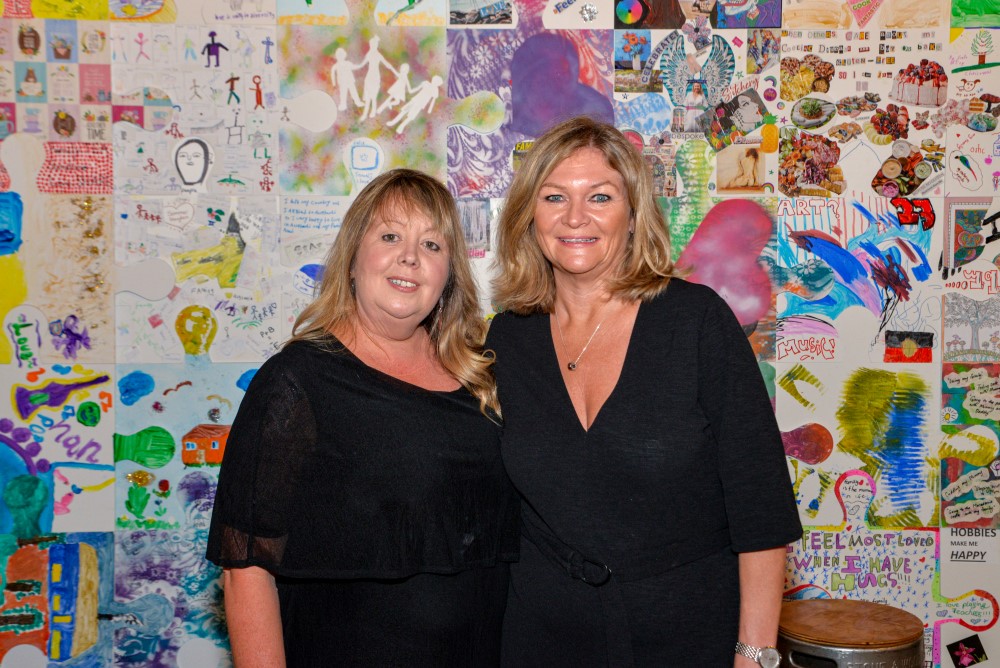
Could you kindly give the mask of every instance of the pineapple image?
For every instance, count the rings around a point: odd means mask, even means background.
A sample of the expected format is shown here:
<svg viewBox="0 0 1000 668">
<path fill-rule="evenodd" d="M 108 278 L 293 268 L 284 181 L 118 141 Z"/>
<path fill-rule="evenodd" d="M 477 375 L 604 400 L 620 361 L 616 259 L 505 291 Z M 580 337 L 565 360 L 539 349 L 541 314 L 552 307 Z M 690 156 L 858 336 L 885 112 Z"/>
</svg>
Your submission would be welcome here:
<svg viewBox="0 0 1000 668">
<path fill-rule="evenodd" d="M 762 139 L 760 147 L 760 151 L 764 153 L 773 153 L 777 151 L 779 146 L 779 132 L 776 125 L 777 117 L 772 114 L 768 114 L 763 118 L 764 124 L 761 129 L 761 135 Z"/>
</svg>

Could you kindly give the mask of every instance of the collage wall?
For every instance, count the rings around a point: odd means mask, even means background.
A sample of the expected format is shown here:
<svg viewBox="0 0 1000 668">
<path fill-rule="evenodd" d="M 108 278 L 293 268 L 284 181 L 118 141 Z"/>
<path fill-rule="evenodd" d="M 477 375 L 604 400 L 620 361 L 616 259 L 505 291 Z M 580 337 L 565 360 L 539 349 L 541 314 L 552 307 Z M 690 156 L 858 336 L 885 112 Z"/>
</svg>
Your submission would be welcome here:
<svg viewBox="0 0 1000 668">
<path fill-rule="evenodd" d="M 726 298 L 749 334 L 775 405 L 805 533 L 787 554 L 787 598 L 859 598 L 904 608 L 925 623 L 925 666 L 1000 665 L 1000 0 L 471 0 L 264 0 L 1 0 L 0 8 L 0 395 L 0 666 L 229 666 L 219 570 L 203 558 L 219 466 L 235 411 L 256 368 L 280 347 L 321 275 L 322 262 L 353 194 L 384 169 L 410 165 L 438 176 L 458 199 L 486 316 L 496 309 L 487 292 L 496 216 L 515 168 L 533 139 L 558 119 L 581 112 L 614 122 L 647 158 L 666 214 L 678 263 Z"/>
</svg>

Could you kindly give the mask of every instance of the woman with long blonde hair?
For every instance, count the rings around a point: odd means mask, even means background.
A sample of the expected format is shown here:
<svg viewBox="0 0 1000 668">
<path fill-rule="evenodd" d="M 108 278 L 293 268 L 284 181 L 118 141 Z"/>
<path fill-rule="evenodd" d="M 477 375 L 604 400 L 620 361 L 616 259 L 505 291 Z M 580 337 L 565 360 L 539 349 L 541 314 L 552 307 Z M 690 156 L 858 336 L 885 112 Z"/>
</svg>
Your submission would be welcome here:
<svg viewBox="0 0 1000 668">
<path fill-rule="evenodd" d="M 775 648 L 784 574 L 785 544 L 802 535 L 779 432 L 752 349 L 730 308 L 712 289 L 682 280 L 673 269 L 667 228 L 653 192 L 652 177 L 640 154 L 613 125 L 581 117 L 557 125 L 537 139 L 515 176 L 499 222 L 494 301 L 505 311 L 494 317 L 486 345 L 495 352 L 498 393 L 504 414 L 503 459 L 522 500 L 521 559 L 511 569 L 511 589 L 504 623 L 503 666 L 640 666 L 777 667 Z"/>
<path fill-rule="evenodd" d="M 397 168 L 372 180 L 351 204 L 327 259 L 316 299 L 298 316 L 291 340 L 255 374 L 232 428 L 222 466 L 208 549 L 208 558 L 224 568 L 225 606 L 236 666 L 399 665 L 496 665 L 499 660 L 499 632 L 507 592 L 508 564 L 517 555 L 517 502 L 499 458 L 497 400 L 489 359 L 481 350 L 484 332 L 455 202 L 442 184 L 421 172 Z"/>
</svg>

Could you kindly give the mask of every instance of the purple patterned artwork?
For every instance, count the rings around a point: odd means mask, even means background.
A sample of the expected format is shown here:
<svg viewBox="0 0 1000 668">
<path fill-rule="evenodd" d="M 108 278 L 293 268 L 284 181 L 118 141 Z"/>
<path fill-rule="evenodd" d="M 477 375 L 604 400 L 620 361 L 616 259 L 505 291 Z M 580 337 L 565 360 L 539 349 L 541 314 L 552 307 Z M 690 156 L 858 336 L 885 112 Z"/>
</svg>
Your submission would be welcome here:
<svg viewBox="0 0 1000 668">
<path fill-rule="evenodd" d="M 470 198 L 504 197 L 512 175 L 511 156 L 517 142 L 535 137 L 515 126 L 513 114 L 515 97 L 523 106 L 544 105 L 553 97 L 552 87 L 561 58 L 571 57 L 575 74 L 573 80 L 559 83 L 589 88 L 591 93 L 604 99 L 605 109 L 602 118 L 612 119 L 613 68 L 613 30 L 586 30 L 544 31 L 540 14 L 544 7 L 542 0 L 528 0 L 517 5 L 521 15 L 517 28 L 509 30 L 488 30 L 472 29 L 448 31 L 448 53 L 450 62 L 447 95 L 450 99 L 462 99 L 480 91 L 495 92 L 505 104 L 505 121 L 497 131 L 484 135 L 465 127 L 454 125 L 448 128 L 448 187 L 455 196 Z M 518 68 L 516 75 L 513 61 L 522 59 L 521 50 L 527 46 L 528 52 L 541 53 L 545 66 L 536 65 L 536 70 Z M 529 47 L 533 37 L 542 33 L 557 38 L 552 42 L 542 42 Z"/>
<path fill-rule="evenodd" d="M 530 137 L 536 137 L 558 122 L 577 115 L 585 115 L 614 123 L 613 105 L 609 98 L 579 80 L 579 58 L 576 47 L 571 41 L 557 33 L 541 33 L 528 38 L 515 53 L 512 62 L 513 129 Z"/>
</svg>

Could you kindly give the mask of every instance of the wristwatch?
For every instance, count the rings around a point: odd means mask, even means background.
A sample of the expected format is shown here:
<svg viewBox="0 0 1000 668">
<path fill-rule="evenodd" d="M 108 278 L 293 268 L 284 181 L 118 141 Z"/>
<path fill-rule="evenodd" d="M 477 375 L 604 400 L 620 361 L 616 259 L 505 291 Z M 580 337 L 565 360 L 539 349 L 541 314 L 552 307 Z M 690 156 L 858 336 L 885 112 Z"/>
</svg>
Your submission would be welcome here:
<svg viewBox="0 0 1000 668">
<path fill-rule="evenodd" d="M 748 645 L 737 640 L 735 652 L 755 661 L 763 668 L 778 668 L 781 661 L 781 655 L 776 648 L 771 646 L 760 648 Z"/>
</svg>

